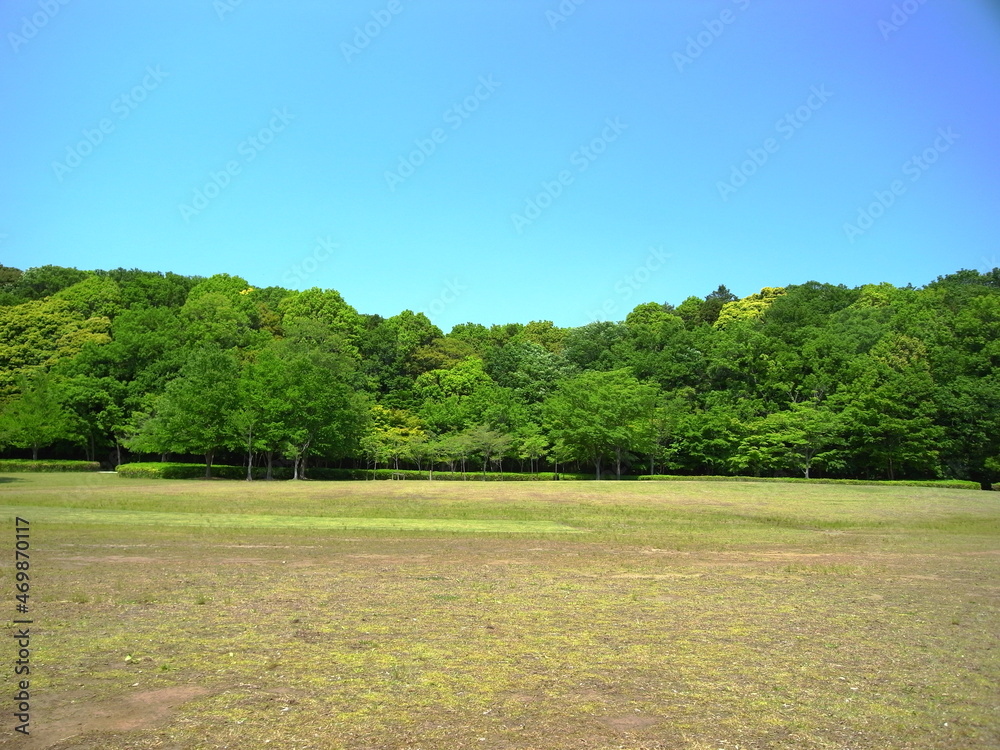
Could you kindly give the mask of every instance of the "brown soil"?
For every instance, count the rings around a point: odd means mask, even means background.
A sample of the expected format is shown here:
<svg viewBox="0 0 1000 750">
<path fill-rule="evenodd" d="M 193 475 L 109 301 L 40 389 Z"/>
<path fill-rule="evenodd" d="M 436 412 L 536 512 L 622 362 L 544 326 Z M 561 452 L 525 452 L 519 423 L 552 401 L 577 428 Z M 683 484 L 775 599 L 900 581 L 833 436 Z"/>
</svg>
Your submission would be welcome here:
<svg viewBox="0 0 1000 750">
<path fill-rule="evenodd" d="M 88 740 L 93 740 L 93 748 L 101 747 L 107 734 L 150 728 L 168 719 L 175 708 L 188 701 L 208 695 L 210 691 L 198 686 L 177 686 L 137 692 L 94 703 L 82 698 L 59 706 L 46 707 L 41 699 L 32 714 L 45 717 L 44 723 L 32 722 L 31 734 L 27 739 L 19 736 L 9 741 L 0 741 L 0 747 L 15 747 L 31 750 L 55 749 L 68 740 L 73 740 L 72 748 L 85 747 Z"/>
</svg>

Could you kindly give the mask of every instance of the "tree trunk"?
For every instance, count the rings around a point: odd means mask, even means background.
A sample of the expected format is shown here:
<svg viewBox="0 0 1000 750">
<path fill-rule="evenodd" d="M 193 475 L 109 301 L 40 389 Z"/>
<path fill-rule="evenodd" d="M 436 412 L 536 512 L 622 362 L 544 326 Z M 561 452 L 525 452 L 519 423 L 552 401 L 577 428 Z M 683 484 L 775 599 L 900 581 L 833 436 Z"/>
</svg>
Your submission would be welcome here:
<svg viewBox="0 0 1000 750">
<path fill-rule="evenodd" d="M 37 462 L 38 458 L 39 446 L 36 444 L 32 446 L 32 460 Z"/>
<path fill-rule="evenodd" d="M 121 464 L 121 446 L 119 441 L 117 437 L 115 438 L 116 450 L 116 464 L 115 468 Z"/>
<path fill-rule="evenodd" d="M 273 464 L 273 451 L 269 450 L 265 452 L 267 463 L 266 475 L 265 480 L 273 480 L 272 466 Z"/>
<path fill-rule="evenodd" d="M 601 479 L 601 465 L 602 457 L 599 456 L 595 461 L 596 473 L 596 479 L 599 480 Z"/>
<path fill-rule="evenodd" d="M 214 452 L 210 450 L 205 453 L 206 470 L 205 475 L 206 480 L 211 478 L 211 470 Z"/>
<path fill-rule="evenodd" d="M 252 447 L 253 443 L 252 438 L 252 426 L 248 428 L 248 459 L 246 481 L 252 481 L 253 450 Z"/>
<path fill-rule="evenodd" d="M 620 447 L 616 447 L 615 451 L 616 453 L 616 479 L 619 480 L 621 479 L 621 461 L 622 451 Z"/>
</svg>

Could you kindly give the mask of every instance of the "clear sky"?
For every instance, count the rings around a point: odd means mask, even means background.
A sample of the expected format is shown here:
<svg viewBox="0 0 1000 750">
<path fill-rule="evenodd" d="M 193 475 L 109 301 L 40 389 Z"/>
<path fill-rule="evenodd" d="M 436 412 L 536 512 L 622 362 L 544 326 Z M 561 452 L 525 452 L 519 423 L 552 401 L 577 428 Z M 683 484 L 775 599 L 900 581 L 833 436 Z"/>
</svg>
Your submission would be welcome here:
<svg viewBox="0 0 1000 750">
<path fill-rule="evenodd" d="M 445 331 L 460 322 L 499 323 L 548 319 L 565 326 L 622 317 L 641 301 L 678 302 L 725 284 L 741 297 L 766 287 L 806 282 L 924 284 L 944 273 L 1000 265 L 1000 12 L 990 0 L 657 0 L 12 0 L 0 5 L 0 263 L 23 268 L 47 264 L 92 268 L 133 267 L 192 275 L 239 274 L 256 286 L 335 288 L 360 312 L 390 316 L 404 309 L 423 310 Z"/>
</svg>

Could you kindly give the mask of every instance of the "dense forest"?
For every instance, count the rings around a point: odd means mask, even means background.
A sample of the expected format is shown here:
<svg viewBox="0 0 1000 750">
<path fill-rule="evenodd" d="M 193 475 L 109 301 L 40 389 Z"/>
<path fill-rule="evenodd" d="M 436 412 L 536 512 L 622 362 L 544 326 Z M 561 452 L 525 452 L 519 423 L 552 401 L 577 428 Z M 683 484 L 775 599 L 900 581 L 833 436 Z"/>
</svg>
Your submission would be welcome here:
<svg viewBox="0 0 1000 750">
<path fill-rule="evenodd" d="M 356 312 L 335 290 L 254 288 L 237 276 L 192 277 L 135 270 L 86 271 L 52 265 L 22 270 L 0 266 L 0 445 L 6 458 L 84 458 L 111 466 L 136 460 L 193 460 L 207 464 L 286 466 L 301 478 L 313 467 L 437 468 L 533 472 L 567 469 L 607 476 L 663 473 L 885 479 L 971 478 L 986 488 L 1000 476 L 1000 268 L 987 273 L 963 270 L 918 288 L 876 284 L 854 288 L 811 282 L 737 298 L 725 288 L 672 305 L 652 302 L 636 306 L 624 320 L 563 329 L 545 321 L 487 326 L 467 322 L 444 333 L 422 314 L 405 311 L 388 318 Z"/>
</svg>

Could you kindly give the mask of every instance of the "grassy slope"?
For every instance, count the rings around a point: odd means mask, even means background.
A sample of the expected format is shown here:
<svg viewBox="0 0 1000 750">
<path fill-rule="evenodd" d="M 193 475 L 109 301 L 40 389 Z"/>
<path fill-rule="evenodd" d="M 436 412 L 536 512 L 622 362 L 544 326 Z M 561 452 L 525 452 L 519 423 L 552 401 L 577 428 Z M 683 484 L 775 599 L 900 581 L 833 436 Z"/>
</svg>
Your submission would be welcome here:
<svg viewBox="0 0 1000 750">
<path fill-rule="evenodd" d="M 13 475 L 0 482 L 0 515 L 12 518 L 19 508 L 43 508 L 32 531 L 35 617 L 43 634 L 37 655 L 40 713 L 67 724 L 76 704 L 91 706 L 164 687 L 204 684 L 210 694 L 187 703 L 166 719 L 130 729 L 99 727 L 59 744 L 58 748 L 261 747 L 269 739 L 283 747 L 406 748 L 989 748 L 1000 744 L 1000 717 L 997 710 L 1000 504 L 992 493 L 916 488 L 698 483 L 638 484 L 270 483 L 126 481 L 111 476 Z M 358 529 L 287 528 L 306 517 L 556 523 L 584 530 L 576 535 L 484 533 Z M 56 521 L 59 507 L 97 510 L 214 515 L 212 526 L 157 525 Z M 240 515 L 281 517 L 274 529 L 246 528 L 224 519 Z"/>
</svg>

